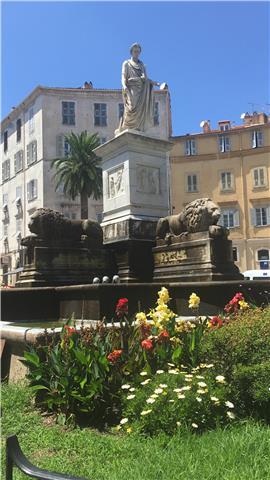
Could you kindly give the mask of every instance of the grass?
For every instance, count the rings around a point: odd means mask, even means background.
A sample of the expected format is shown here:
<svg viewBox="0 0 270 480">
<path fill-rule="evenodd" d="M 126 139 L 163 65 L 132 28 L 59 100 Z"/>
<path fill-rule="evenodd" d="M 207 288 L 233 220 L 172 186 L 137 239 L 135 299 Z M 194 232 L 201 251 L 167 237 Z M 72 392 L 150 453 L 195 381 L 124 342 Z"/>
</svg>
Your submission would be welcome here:
<svg viewBox="0 0 270 480">
<path fill-rule="evenodd" d="M 34 408 L 32 396 L 28 387 L 21 385 L 3 385 L 2 392 L 3 419 L 2 424 L 2 439 L 3 445 L 6 436 L 14 433 L 18 435 L 23 451 L 35 465 L 54 471 L 71 474 L 93 480 L 188 480 L 262 480 L 270 479 L 270 429 L 266 426 L 250 421 L 236 425 L 225 430 L 217 430 L 202 435 L 188 434 L 183 437 L 177 436 L 172 437 L 160 436 L 152 439 L 140 437 L 136 435 L 103 434 L 90 429 L 65 430 L 61 426 L 48 424 L 48 418 L 44 417 Z M 14 480 L 21 479 L 25 476 L 15 469 Z M 2 448 L 2 467 L 4 470 L 4 448 Z"/>
</svg>

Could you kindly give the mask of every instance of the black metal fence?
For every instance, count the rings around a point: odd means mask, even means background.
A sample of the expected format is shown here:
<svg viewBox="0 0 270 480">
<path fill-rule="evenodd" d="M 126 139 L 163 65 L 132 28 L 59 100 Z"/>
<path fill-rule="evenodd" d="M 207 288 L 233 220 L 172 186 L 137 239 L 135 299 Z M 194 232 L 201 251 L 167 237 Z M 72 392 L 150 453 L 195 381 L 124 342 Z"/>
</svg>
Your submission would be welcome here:
<svg viewBox="0 0 270 480">
<path fill-rule="evenodd" d="M 6 443 L 6 480 L 13 480 L 13 471 L 14 465 L 25 474 L 28 476 L 44 480 L 84 480 L 84 479 L 70 475 L 53 472 L 48 471 L 44 469 L 41 469 L 35 466 L 26 458 L 21 449 L 16 435 L 12 435 L 7 438 Z"/>
</svg>

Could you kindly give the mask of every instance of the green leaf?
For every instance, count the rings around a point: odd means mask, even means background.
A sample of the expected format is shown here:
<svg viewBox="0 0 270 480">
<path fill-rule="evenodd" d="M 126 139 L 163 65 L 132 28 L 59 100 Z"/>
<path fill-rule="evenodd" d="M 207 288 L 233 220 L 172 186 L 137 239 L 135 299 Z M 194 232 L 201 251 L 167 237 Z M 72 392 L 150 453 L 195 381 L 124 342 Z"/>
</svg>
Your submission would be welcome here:
<svg viewBox="0 0 270 480">
<path fill-rule="evenodd" d="M 35 352 L 24 352 L 24 358 L 31 364 L 35 365 L 37 368 L 40 364 L 40 360 L 38 356 Z"/>
</svg>

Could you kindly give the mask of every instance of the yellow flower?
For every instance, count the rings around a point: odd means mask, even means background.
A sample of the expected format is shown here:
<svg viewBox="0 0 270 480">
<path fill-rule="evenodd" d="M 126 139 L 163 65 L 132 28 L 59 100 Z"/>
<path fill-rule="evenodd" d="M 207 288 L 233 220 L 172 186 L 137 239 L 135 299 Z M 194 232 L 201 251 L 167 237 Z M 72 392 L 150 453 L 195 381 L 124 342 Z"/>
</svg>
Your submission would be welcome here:
<svg viewBox="0 0 270 480">
<path fill-rule="evenodd" d="M 200 303 L 200 297 L 198 296 L 194 293 L 192 293 L 189 298 L 189 308 L 193 309 L 197 309 L 199 307 Z"/>
<path fill-rule="evenodd" d="M 132 428 L 130 427 L 129 428 L 128 427 L 126 431 L 128 432 L 126 433 L 131 433 L 132 432 Z"/>
<path fill-rule="evenodd" d="M 145 313 L 143 312 L 138 312 L 136 315 L 136 320 L 138 323 L 142 323 L 147 322 L 147 318 Z"/>
<path fill-rule="evenodd" d="M 158 298 L 157 302 L 158 304 L 165 303 L 165 304 L 169 302 L 170 300 L 169 293 L 167 289 L 168 288 L 162 287 L 160 291 L 158 293 Z"/>
<path fill-rule="evenodd" d="M 243 310 L 249 308 L 249 304 L 245 301 L 243 300 L 241 300 L 237 303 L 239 303 L 240 310 Z"/>
</svg>

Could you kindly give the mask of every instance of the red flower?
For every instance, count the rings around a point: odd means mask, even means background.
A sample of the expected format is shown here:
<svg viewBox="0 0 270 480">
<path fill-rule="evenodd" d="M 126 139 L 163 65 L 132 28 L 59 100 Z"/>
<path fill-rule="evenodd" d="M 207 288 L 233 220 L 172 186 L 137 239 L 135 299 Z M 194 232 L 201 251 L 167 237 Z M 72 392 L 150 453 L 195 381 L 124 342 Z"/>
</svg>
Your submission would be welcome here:
<svg viewBox="0 0 270 480">
<path fill-rule="evenodd" d="M 142 341 L 141 344 L 142 348 L 145 350 L 151 350 L 153 348 L 153 344 L 151 340 L 150 339 L 146 339 Z"/>
<path fill-rule="evenodd" d="M 227 313 L 236 313 L 238 309 L 239 305 L 238 302 L 244 300 L 244 297 L 242 293 L 240 292 L 239 292 L 235 294 L 235 295 L 224 308 L 224 311 Z"/>
<path fill-rule="evenodd" d="M 65 329 L 67 334 L 69 335 L 67 336 L 71 336 L 73 333 L 77 333 L 76 329 L 73 327 L 71 327 L 67 325 L 65 325 L 64 328 Z"/>
<path fill-rule="evenodd" d="M 164 341 L 165 339 L 165 341 L 170 338 L 170 336 L 167 330 L 163 330 L 158 336 L 158 340 L 160 341 Z"/>
<path fill-rule="evenodd" d="M 218 316 L 214 316 L 210 321 L 211 326 L 213 327 L 217 327 L 219 328 L 223 326 L 223 322 L 222 318 L 221 318 Z"/>
<path fill-rule="evenodd" d="M 119 359 L 122 354 L 123 350 L 119 349 L 120 350 L 115 350 L 108 355 L 107 358 L 110 361 L 108 362 L 114 363 Z"/>
<path fill-rule="evenodd" d="M 127 314 L 128 314 L 128 299 L 126 298 L 122 298 L 118 300 L 118 302 L 116 306 L 116 314 L 118 317 L 122 317 Z"/>
</svg>

